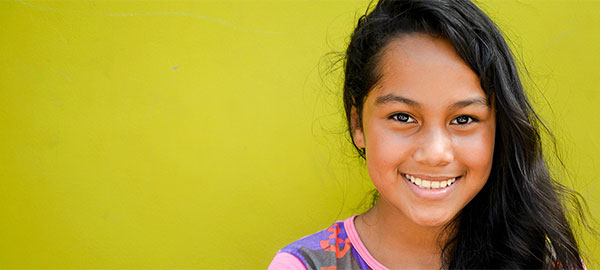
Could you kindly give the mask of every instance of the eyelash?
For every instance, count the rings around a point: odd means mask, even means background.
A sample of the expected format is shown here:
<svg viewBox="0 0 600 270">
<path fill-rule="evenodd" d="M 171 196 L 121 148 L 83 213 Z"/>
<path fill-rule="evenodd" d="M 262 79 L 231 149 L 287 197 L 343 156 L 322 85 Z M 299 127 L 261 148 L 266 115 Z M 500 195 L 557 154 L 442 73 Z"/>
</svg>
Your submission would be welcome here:
<svg viewBox="0 0 600 270">
<path fill-rule="evenodd" d="M 467 115 L 460 115 L 452 120 L 451 123 L 452 124 L 458 125 L 462 126 L 467 125 L 474 123 L 479 122 L 479 120 L 471 116 Z M 413 123 L 417 121 L 413 118 L 413 117 L 408 114 L 404 113 L 397 113 L 392 115 L 388 118 L 402 123 Z M 459 123 L 458 120 L 460 118 L 466 118 L 467 123 Z M 398 117 L 403 117 L 403 120 L 402 120 Z M 409 122 L 410 118 L 411 119 L 413 120 Z"/>
<path fill-rule="evenodd" d="M 453 119 L 451 123 L 454 124 L 463 126 L 478 122 L 479 120 L 471 116 L 467 115 L 461 115 Z M 467 122 L 465 123 L 458 123 L 458 119 L 463 117 L 467 118 Z"/>
<path fill-rule="evenodd" d="M 405 113 L 397 113 L 392 115 L 388 118 L 402 123 L 412 123 L 417 121 L 411 116 Z M 398 117 L 406 117 L 406 120 L 402 120 Z M 409 122 L 408 119 L 412 119 L 414 121 Z"/>
</svg>

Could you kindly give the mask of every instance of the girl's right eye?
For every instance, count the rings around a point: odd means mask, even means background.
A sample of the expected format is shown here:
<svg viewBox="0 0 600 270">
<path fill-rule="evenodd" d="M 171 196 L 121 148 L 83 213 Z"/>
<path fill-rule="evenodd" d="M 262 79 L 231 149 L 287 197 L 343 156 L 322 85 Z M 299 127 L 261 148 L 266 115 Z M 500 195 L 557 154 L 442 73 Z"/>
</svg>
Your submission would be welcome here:
<svg viewBox="0 0 600 270">
<path fill-rule="evenodd" d="M 404 123 L 414 123 L 416 122 L 414 118 L 411 116 L 405 113 L 398 113 L 394 114 L 389 117 L 390 119 Z"/>
</svg>

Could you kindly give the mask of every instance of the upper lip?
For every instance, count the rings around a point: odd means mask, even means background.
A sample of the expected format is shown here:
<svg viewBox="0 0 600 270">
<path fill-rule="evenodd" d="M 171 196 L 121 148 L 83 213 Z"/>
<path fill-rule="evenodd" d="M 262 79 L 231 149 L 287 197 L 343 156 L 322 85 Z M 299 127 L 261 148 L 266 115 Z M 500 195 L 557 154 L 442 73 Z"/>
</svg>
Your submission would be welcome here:
<svg viewBox="0 0 600 270">
<path fill-rule="evenodd" d="M 407 174 L 411 176 L 419 178 L 423 180 L 441 181 L 448 180 L 453 178 L 457 178 L 460 176 L 437 176 L 422 174 L 404 173 L 402 174 Z"/>
</svg>

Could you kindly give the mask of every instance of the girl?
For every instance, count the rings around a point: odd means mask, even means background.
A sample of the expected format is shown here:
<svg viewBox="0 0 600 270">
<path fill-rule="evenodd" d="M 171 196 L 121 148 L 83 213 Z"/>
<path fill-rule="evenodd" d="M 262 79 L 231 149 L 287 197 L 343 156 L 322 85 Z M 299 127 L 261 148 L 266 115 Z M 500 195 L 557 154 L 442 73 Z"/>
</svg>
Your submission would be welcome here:
<svg viewBox="0 0 600 270">
<path fill-rule="evenodd" d="M 374 206 L 367 212 L 336 223 L 327 229 L 301 239 L 280 250 L 270 265 L 272 269 L 583 269 L 579 250 L 560 199 L 564 194 L 573 194 L 551 178 L 543 158 L 539 130 L 540 122 L 524 93 L 512 55 L 501 33 L 487 16 L 470 1 L 395 1 L 381 0 L 369 14 L 360 18 L 346 52 L 344 92 L 344 101 L 349 132 L 359 154 L 365 159 L 369 174 L 378 192 Z"/>
</svg>

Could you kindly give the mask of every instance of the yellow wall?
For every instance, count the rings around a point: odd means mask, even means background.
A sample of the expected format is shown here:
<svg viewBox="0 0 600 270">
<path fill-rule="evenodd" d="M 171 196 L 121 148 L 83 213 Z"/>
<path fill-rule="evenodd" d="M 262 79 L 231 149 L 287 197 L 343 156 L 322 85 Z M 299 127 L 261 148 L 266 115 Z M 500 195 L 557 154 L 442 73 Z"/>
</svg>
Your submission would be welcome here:
<svg viewBox="0 0 600 270">
<path fill-rule="evenodd" d="M 279 247 L 360 210 L 356 209 L 370 183 L 344 138 L 339 98 L 340 72 L 327 73 L 333 59 L 325 54 L 342 50 L 357 17 L 368 1 L 238 1 L 162 2 L 136 1 L 4 1 L 0 1 L 0 267 L 144 267 L 265 268 Z M 600 203 L 595 195 L 600 191 L 599 139 L 600 88 L 600 1 L 494 1 L 481 4 L 517 45 L 515 51 L 525 59 L 538 90 L 535 103 L 556 131 L 566 162 L 574 178 L 573 186 L 587 198 L 593 213 L 600 213 Z M 584 241 L 593 249 L 589 257 L 600 257 L 599 243 L 588 236 Z M 554 109 L 550 111 L 539 97 L 540 91 Z"/>
</svg>

